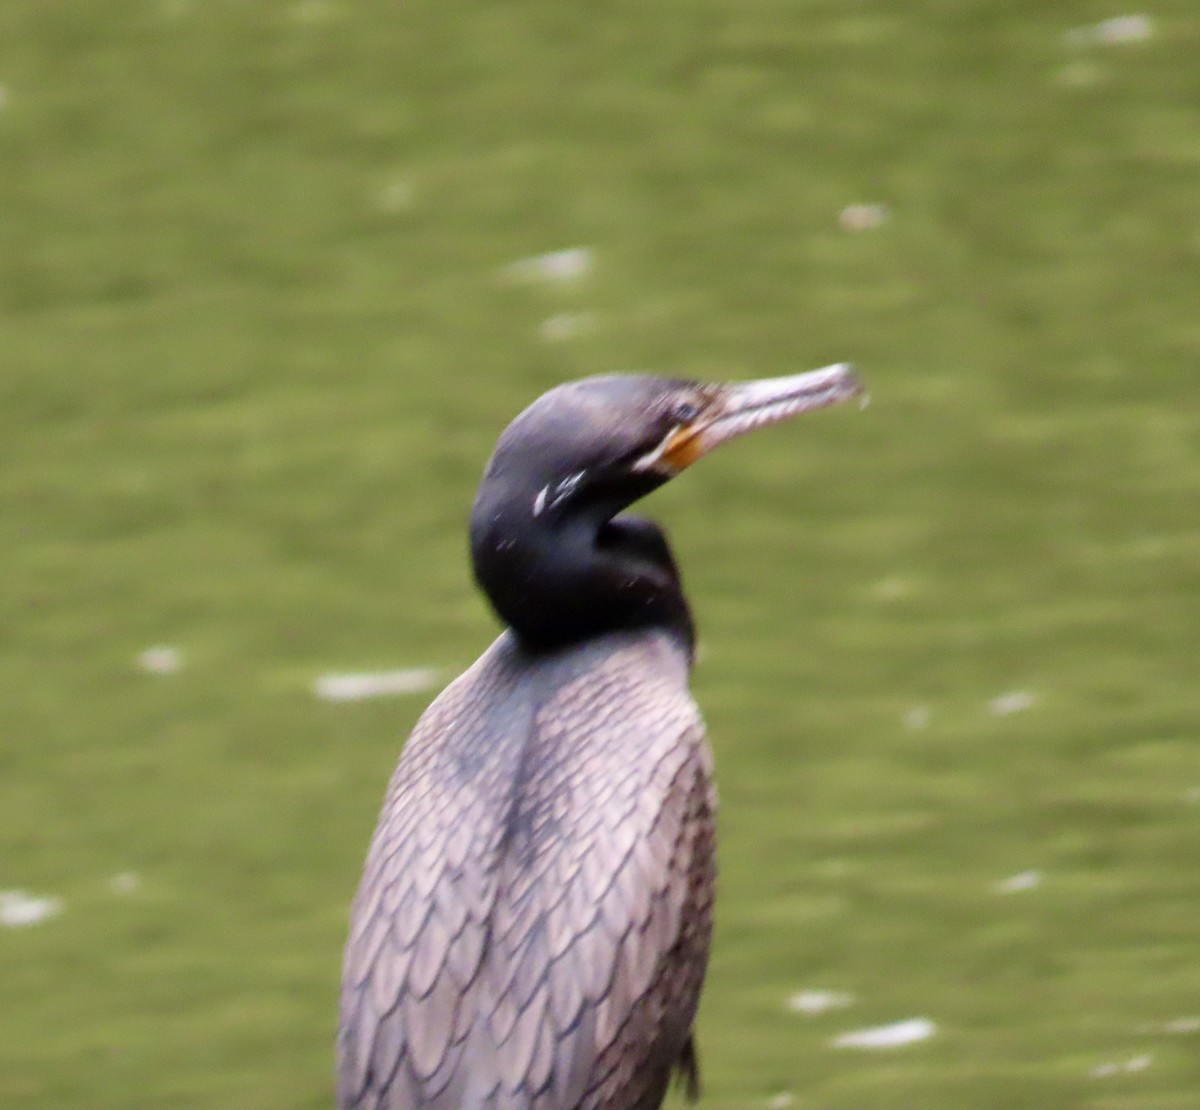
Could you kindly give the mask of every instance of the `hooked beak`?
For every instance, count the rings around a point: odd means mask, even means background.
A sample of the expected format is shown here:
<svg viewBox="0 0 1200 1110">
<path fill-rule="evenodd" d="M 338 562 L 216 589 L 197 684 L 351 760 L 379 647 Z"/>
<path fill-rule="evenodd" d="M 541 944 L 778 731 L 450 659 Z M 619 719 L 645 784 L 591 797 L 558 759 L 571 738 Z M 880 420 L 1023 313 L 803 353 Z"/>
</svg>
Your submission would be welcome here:
<svg viewBox="0 0 1200 1110">
<path fill-rule="evenodd" d="M 653 469 L 670 476 L 675 475 L 726 441 L 754 429 L 777 423 L 809 411 L 838 404 L 857 396 L 865 403 L 867 395 L 864 386 L 851 364 L 839 363 L 820 369 L 793 375 L 717 386 L 712 388 L 707 402 L 695 419 L 672 429 L 659 446 L 636 463 L 636 469 Z"/>
</svg>

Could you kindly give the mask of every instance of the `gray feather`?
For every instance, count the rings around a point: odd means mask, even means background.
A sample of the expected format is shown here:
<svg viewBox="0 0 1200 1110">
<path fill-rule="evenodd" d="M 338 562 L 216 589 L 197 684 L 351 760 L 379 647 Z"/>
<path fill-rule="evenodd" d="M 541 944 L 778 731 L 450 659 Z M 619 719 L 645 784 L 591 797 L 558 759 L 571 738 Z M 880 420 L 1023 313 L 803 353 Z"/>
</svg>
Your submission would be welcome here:
<svg viewBox="0 0 1200 1110">
<path fill-rule="evenodd" d="M 687 654 L 667 634 L 644 632 L 601 637 L 568 653 L 531 657 L 506 633 L 429 707 L 414 731 L 393 777 L 355 902 L 345 959 L 339 1035 L 339 1105 L 345 1110 L 464 1110 L 572 1110 L 658 1107 L 676 1065 L 692 1068 L 691 1032 L 707 955 L 711 926 L 715 797 L 702 722 L 687 689 Z"/>
</svg>

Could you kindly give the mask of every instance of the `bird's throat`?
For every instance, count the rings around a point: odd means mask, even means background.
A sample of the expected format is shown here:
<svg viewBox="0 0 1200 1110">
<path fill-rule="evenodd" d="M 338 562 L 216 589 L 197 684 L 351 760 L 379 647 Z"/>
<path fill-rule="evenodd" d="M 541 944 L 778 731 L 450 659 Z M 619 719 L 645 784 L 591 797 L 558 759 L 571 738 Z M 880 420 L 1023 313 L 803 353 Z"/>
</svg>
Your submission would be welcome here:
<svg viewBox="0 0 1200 1110">
<path fill-rule="evenodd" d="M 532 519 L 527 515 L 512 521 L 504 511 L 482 511 L 477 503 L 471 530 L 473 565 L 476 579 L 502 621 L 513 629 L 525 648 L 536 651 L 556 650 L 614 632 L 658 627 L 679 637 L 690 653 L 694 640 L 694 625 L 667 537 L 655 522 L 623 513 L 609 519 L 559 517 L 552 520 Z"/>
</svg>

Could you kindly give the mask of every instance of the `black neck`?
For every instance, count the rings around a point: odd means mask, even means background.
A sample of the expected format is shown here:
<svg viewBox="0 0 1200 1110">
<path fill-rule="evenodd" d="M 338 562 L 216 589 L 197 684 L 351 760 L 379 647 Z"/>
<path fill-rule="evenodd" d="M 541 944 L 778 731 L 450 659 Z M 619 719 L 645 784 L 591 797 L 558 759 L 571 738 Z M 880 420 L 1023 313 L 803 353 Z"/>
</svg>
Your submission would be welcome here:
<svg viewBox="0 0 1200 1110">
<path fill-rule="evenodd" d="M 481 492 L 470 521 L 474 575 L 500 618 L 511 627 L 527 650 L 554 650 L 610 632 L 659 627 L 678 637 L 691 655 L 696 635 L 677 567 L 662 529 L 653 521 L 624 514 L 609 518 L 607 513 L 532 516 L 524 505 L 497 503 Z"/>
</svg>

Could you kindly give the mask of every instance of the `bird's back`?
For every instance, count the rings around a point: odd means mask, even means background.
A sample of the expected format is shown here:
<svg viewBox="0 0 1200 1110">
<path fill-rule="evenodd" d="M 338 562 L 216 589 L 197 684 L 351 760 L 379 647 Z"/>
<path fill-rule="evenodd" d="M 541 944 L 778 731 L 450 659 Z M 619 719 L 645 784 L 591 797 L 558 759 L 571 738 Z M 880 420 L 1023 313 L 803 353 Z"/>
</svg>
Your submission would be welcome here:
<svg viewBox="0 0 1200 1110">
<path fill-rule="evenodd" d="M 603 637 L 560 653 L 530 656 L 506 633 L 432 704 L 414 730 L 390 785 L 354 907 L 344 967 L 339 1038 L 339 1102 L 344 1109 L 649 1110 L 660 1105 L 673 1068 L 687 1052 L 711 934 L 714 799 L 709 755 L 699 714 L 687 690 L 687 653 L 667 634 L 647 631 Z"/>
</svg>

